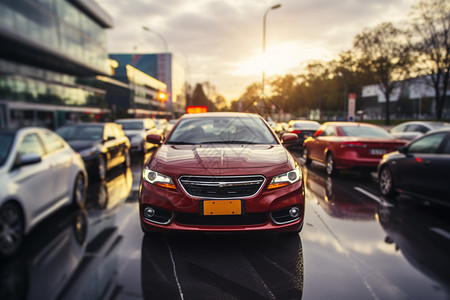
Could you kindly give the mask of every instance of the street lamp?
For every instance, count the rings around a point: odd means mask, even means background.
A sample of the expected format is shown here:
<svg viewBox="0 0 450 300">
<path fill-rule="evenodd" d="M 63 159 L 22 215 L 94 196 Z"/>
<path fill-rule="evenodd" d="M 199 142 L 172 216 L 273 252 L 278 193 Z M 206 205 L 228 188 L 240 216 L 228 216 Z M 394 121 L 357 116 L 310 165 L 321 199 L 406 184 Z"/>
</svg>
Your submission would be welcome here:
<svg viewBox="0 0 450 300">
<path fill-rule="evenodd" d="M 277 5 L 272 6 L 267 9 L 264 14 L 263 21 L 263 60 L 264 60 L 265 53 L 266 49 L 266 23 L 267 15 L 270 10 L 274 10 L 280 8 L 281 6 L 281 4 L 277 4 Z M 265 80 L 265 70 L 264 63 L 263 61 L 262 79 L 262 99 L 264 99 L 265 95 L 264 96 L 265 90 L 264 92 L 265 86 L 264 88 Z"/>
<path fill-rule="evenodd" d="M 142 26 L 142 29 L 146 31 L 152 32 L 158 36 L 162 41 L 164 45 L 165 54 L 166 53 L 168 53 L 168 46 L 167 42 L 162 35 L 157 32 L 156 32 L 145 26 Z"/>
</svg>

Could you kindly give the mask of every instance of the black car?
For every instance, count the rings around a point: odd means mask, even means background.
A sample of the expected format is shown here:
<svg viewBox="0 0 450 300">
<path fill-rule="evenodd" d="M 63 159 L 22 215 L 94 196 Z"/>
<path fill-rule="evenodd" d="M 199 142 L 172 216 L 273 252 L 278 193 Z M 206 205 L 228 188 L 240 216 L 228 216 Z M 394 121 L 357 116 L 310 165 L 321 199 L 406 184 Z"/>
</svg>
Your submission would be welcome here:
<svg viewBox="0 0 450 300">
<path fill-rule="evenodd" d="M 310 120 L 292 120 L 288 122 L 288 127 L 286 132 L 290 133 L 294 133 L 297 134 L 298 138 L 298 146 L 303 147 L 304 140 L 310 136 L 313 136 L 314 134 L 319 128 L 321 124 L 316 121 Z"/>
<path fill-rule="evenodd" d="M 128 167 L 130 160 L 130 142 L 119 125 L 111 122 L 104 123 L 88 123 L 63 126 L 55 131 L 66 140 L 74 150 L 78 152 L 82 157 L 85 163 L 90 178 L 94 178 L 104 180 L 106 176 L 106 172 L 117 166 L 123 164 Z"/>
<path fill-rule="evenodd" d="M 397 151 L 384 155 L 378 166 L 378 175 L 380 191 L 385 196 L 390 197 L 394 197 L 400 192 L 421 198 L 428 201 L 432 201 L 446 205 L 450 205 L 449 197 L 450 193 L 450 129 L 446 128 L 430 132 L 402 147 Z"/>
</svg>

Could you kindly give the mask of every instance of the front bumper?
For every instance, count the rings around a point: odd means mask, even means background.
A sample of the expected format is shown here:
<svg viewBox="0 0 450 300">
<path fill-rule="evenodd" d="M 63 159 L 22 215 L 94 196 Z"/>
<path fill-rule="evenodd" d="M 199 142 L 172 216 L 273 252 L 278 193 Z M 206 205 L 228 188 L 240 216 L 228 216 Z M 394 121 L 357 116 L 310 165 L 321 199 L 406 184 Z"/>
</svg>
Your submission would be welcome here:
<svg viewBox="0 0 450 300">
<path fill-rule="evenodd" d="M 243 201 L 242 213 L 238 215 L 202 215 L 202 201 L 211 199 L 202 199 L 190 197 L 180 190 L 170 190 L 158 187 L 142 181 L 139 198 L 140 210 L 140 217 L 142 228 L 146 231 L 195 231 L 218 232 L 261 231 L 286 232 L 298 231 L 302 228 L 304 216 L 304 188 L 302 180 L 289 186 L 269 191 L 264 189 L 254 196 L 246 199 L 233 199 Z M 294 207 L 299 210 L 298 216 L 293 217 L 288 213 Z M 154 213 L 151 217 L 146 211 L 149 206 Z M 216 201 L 226 201 L 231 199 L 220 199 Z"/>
</svg>

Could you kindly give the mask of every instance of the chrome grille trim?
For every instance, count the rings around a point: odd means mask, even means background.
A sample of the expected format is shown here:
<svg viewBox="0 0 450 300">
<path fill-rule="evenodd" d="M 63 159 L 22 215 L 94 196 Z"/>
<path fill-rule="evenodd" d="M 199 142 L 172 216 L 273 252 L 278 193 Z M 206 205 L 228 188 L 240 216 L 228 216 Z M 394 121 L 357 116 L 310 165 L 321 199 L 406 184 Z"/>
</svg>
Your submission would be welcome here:
<svg viewBox="0 0 450 300">
<path fill-rule="evenodd" d="M 182 175 L 178 180 L 185 193 L 192 197 L 208 199 L 243 199 L 252 197 L 260 192 L 266 180 L 264 176 L 260 175 L 238 176 L 206 176 Z"/>
</svg>

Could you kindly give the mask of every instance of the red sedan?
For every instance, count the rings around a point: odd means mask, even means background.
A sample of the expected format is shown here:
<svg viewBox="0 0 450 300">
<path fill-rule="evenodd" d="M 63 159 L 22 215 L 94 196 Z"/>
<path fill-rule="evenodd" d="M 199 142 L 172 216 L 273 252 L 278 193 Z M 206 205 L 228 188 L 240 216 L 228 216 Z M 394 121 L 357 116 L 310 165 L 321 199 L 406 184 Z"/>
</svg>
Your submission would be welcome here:
<svg viewBox="0 0 450 300">
<path fill-rule="evenodd" d="M 301 169 L 295 158 L 285 148 L 283 144 L 296 143 L 297 138 L 296 134 L 285 134 L 280 142 L 264 119 L 258 115 L 241 113 L 203 113 L 183 115 L 163 144 L 159 135 L 151 135 L 147 137 L 150 141 L 161 144 L 146 163 L 140 185 L 139 199 L 141 224 L 144 232 L 155 231 L 254 231 L 259 230 L 281 232 L 299 232 L 303 226 L 304 206 L 304 186 Z"/>
<path fill-rule="evenodd" d="M 385 154 L 397 150 L 398 146 L 403 146 L 406 142 L 392 136 L 379 126 L 361 123 L 333 122 L 327 122 L 320 127 L 313 136 L 306 139 L 304 143 L 304 150 L 303 155 L 305 159 L 305 164 L 308 165 L 314 160 L 326 164 L 326 173 L 330 176 L 337 175 L 340 169 L 360 169 L 364 170 L 375 171 L 381 158 Z"/>
</svg>

